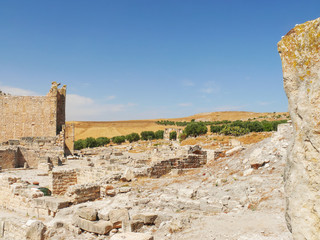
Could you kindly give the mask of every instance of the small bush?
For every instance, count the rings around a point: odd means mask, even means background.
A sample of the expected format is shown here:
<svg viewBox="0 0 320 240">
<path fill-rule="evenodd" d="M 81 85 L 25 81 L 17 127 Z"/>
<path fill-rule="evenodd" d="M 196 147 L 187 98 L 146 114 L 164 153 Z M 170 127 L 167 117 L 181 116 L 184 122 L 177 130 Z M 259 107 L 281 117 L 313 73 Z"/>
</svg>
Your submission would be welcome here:
<svg viewBox="0 0 320 240">
<path fill-rule="evenodd" d="M 106 137 L 100 137 L 96 139 L 97 145 L 98 146 L 102 146 L 106 145 L 110 143 L 110 139 Z"/>
<path fill-rule="evenodd" d="M 81 139 L 80 139 L 74 142 L 74 149 L 76 150 L 80 150 L 84 148 L 85 148 L 86 144 L 85 145 L 85 140 Z"/>
<path fill-rule="evenodd" d="M 177 138 L 177 132 L 176 131 L 172 131 L 171 133 L 170 131 L 169 138 L 171 140 L 176 140 Z"/>
<path fill-rule="evenodd" d="M 164 131 L 163 130 L 159 130 L 155 132 L 155 139 L 163 139 L 164 137 Z"/>
<path fill-rule="evenodd" d="M 250 132 L 251 131 L 247 128 L 243 128 L 238 126 L 233 126 L 227 125 L 229 126 L 225 126 L 221 131 L 222 134 L 226 135 L 239 136 L 244 135 Z"/>
<path fill-rule="evenodd" d="M 85 148 L 93 148 L 98 146 L 97 143 L 96 139 L 92 137 L 89 137 L 85 139 Z"/>
<path fill-rule="evenodd" d="M 210 131 L 213 133 L 220 133 L 220 132 L 223 128 L 225 126 L 217 125 L 211 125 L 210 127 Z"/>
<path fill-rule="evenodd" d="M 131 143 L 137 141 L 141 140 L 140 139 L 140 137 L 138 133 L 132 133 L 126 136 L 126 140 L 127 140 Z"/>
<path fill-rule="evenodd" d="M 139 135 L 141 135 L 141 139 L 144 140 L 151 140 L 155 139 L 155 133 L 152 131 L 144 131 Z"/>
<path fill-rule="evenodd" d="M 116 144 L 120 144 L 124 142 L 125 142 L 126 139 L 125 136 L 116 136 L 112 138 L 112 142 Z"/>
</svg>

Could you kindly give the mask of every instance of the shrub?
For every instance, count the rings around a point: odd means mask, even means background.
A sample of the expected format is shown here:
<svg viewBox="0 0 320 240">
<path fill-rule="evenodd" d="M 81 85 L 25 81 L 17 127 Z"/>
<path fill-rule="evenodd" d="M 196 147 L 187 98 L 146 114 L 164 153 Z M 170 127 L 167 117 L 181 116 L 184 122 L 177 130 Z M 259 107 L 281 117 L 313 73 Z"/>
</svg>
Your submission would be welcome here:
<svg viewBox="0 0 320 240">
<path fill-rule="evenodd" d="M 141 135 L 141 139 L 144 140 L 150 140 L 155 139 L 155 133 L 152 131 L 144 131 L 139 135 Z"/>
<path fill-rule="evenodd" d="M 187 136 L 193 136 L 195 137 L 199 135 L 206 134 L 207 132 L 207 128 L 205 124 L 200 122 L 191 122 L 185 127 L 184 132 L 186 135 Z"/>
<path fill-rule="evenodd" d="M 85 140 L 81 139 L 80 139 L 74 142 L 74 149 L 76 150 L 80 150 L 84 148 L 85 148 L 86 144 L 85 145 Z"/>
<path fill-rule="evenodd" d="M 85 148 L 93 148 L 98 146 L 97 143 L 96 139 L 92 137 L 89 137 L 85 139 Z"/>
<path fill-rule="evenodd" d="M 155 139 L 163 139 L 164 137 L 164 131 L 163 130 L 159 130 L 155 132 Z"/>
<path fill-rule="evenodd" d="M 227 135 L 238 136 L 244 135 L 250 132 L 248 128 L 244 128 L 237 126 L 232 126 L 228 125 L 226 126 L 222 129 L 220 133 Z"/>
<path fill-rule="evenodd" d="M 120 144 L 124 142 L 125 142 L 126 139 L 125 136 L 116 136 L 112 138 L 112 142 L 116 144 Z"/>
<path fill-rule="evenodd" d="M 171 140 L 176 140 L 177 138 L 177 132 L 176 131 L 172 131 L 171 133 L 170 131 L 169 138 Z"/>
<path fill-rule="evenodd" d="M 140 139 L 140 137 L 138 133 L 132 133 L 130 134 L 125 137 L 126 139 L 127 140 L 131 143 L 137 141 L 141 140 Z"/>
<path fill-rule="evenodd" d="M 220 133 L 220 131 L 225 127 L 222 125 L 211 125 L 210 127 L 210 131 L 213 133 Z"/>
<path fill-rule="evenodd" d="M 110 143 L 110 139 L 106 137 L 100 137 L 96 139 L 97 145 L 98 146 L 102 146 L 106 145 Z"/>
<path fill-rule="evenodd" d="M 184 133 L 183 133 L 179 135 L 179 138 L 180 142 L 186 139 L 187 137 L 188 136 Z"/>
</svg>

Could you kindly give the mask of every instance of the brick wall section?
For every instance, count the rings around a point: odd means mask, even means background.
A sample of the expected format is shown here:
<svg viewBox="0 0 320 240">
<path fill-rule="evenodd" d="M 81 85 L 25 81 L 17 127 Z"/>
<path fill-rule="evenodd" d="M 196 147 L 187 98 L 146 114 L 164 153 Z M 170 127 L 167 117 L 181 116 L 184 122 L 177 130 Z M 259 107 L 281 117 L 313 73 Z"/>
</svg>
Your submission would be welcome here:
<svg viewBox="0 0 320 240">
<path fill-rule="evenodd" d="M 168 173 L 173 169 L 183 169 L 194 168 L 198 168 L 206 164 L 207 162 L 207 152 L 198 149 L 194 151 L 189 151 L 189 154 L 184 158 L 175 158 L 167 160 L 162 161 L 158 163 L 157 163 L 150 168 L 150 174 L 149 172 L 150 177 L 160 177 Z"/>
<path fill-rule="evenodd" d="M 64 86 L 60 89 L 58 89 L 58 84 L 54 82 L 49 92 L 46 96 L 13 96 L 0 93 L 0 142 L 4 142 L 13 139 L 19 139 L 23 137 L 43 137 L 47 136 L 55 137 L 62 129 L 62 127 L 65 123 L 65 106 L 66 86 Z"/>
<path fill-rule="evenodd" d="M 100 185 L 96 184 L 78 184 L 69 187 L 65 195 L 67 198 L 68 196 L 68 201 L 72 202 L 72 203 L 76 204 L 89 201 L 93 201 L 99 198 L 100 198 Z"/>
<path fill-rule="evenodd" d="M 52 171 L 52 180 L 51 187 L 53 196 L 54 195 L 64 195 L 67 191 L 68 187 L 73 185 L 77 184 L 77 174 L 76 170 L 72 169 L 73 170 L 66 170 Z"/>
<path fill-rule="evenodd" d="M 18 149 L 7 149 L 3 150 L 0 150 L 0 167 L 3 169 L 15 168 L 18 167 L 17 150 Z"/>
</svg>

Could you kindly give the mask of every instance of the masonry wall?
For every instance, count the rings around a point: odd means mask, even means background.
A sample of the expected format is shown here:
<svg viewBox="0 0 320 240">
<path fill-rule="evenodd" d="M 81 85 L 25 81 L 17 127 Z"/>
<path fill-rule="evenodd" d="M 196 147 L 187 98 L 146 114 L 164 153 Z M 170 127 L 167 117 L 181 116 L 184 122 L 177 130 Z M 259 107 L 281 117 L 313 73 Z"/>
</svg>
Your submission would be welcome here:
<svg viewBox="0 0 320 240">
<path fill-rule="evenodd" d="M 52 185 L 51 187 L 53 196 L 54 195 L 64 195 L 67 191 L 68 187 L 73 185 L 77 184 L 77 174 L 75 170 L 62 170 L 58 171 L 53 171 L 52 174 Z"/>
<path fill-rule="evenodd" d="M 3 169 L 15 168 L 18 167 L 17 150 L 18 149 L 3 149 L 5 150 L 0 150 L 0 167 Z"/>
<path fill-rule="evenodd" d="M 66 87 L 64 86 L 60 89 L 58 89 L 58 84 L 54 81 L 49 92 L 46 96 L 13 96 L 0 93 L 0 143 L 13 139 L 19 139 L 22 137 L 52 137 L 57 135 L 62 129 L 62 127 L 65 123 L 65 105 Z"/>
<path fill-rule="evenodd" d="M 74 152 L 74 146 L 75 134 L 75 130 L 74 123 L 67 123 L 65 126 L 65 151 L 66 155 L 72 155 Z"/>
</svg>

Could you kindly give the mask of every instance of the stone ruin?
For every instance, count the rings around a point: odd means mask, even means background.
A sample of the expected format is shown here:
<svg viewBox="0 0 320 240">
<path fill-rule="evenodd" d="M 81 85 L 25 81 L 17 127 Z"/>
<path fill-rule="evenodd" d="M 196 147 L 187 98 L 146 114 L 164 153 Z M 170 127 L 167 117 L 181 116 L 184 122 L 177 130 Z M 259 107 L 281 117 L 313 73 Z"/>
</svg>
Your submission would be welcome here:
<svg viewBox="0 0 320 240">
<path fill-rule="evenodd" d="M 320 239 L 319 220 L 320 222 L 320 204 L 319 191 L 320 177 L 319 173 L 320 165 L 320 113 L 319 115 L 320 98 L 320 17 L 318 19 L 297 25 L 286 34 L 278 44 L 278 50 L 281 56 L 282 64 L 284 87 L 288 98 L 289 106 L 289 111 L 292 119 L 294 132 L 294 138 L 290 148 L 284 178 L 287 204 L 286 209 L 286 217 L 288 228 L 292 233 L 295 240 L 314 239 Z"/>
<path fill-rule="evenodd" d="M 66 86 L 58 88 L 59 84 L 53 82 L 49 93 L 45 96 L 12 96 L 1 92 L 0 96 L 0 167 L 3 169 L 27 167 L 38 168 L 38 164 L 47 163 L 56 164 L 54 159 L 59 158 L 61 162 L 66 151 L 65 136 L 65 108 Z"/>
<path fill-rule="evenodd" d="M 183 129 L 177 128 L 165 128 L 164 133 L 164 138 L 165 140 L 169 140 L 170 136 L 170 133 L 175 131 L 177 134 L 177 140 L 179 136 L 179 135 L 183 133 Z"/>
<path fill-rule="evenodd" d="M 236 214 L 244 207 L 255 209 L 264 197 L 259 197 L 258 193 L 269 187 L 268 191 L 281 194 L 280 181 L 270 181 L 266 178 L 262 179 L 255 175 L 273 173 L 276 169 L 280 178 L 281 160 L 287 159 L 284 178 L 286 198 L 286 222 L 294 240 L 319 239 L 320 204 L 318 196 L 320 179 L 318 175 L 320 154 L 320 116 L 318 112 L 320 103 L 319 83 L 320 65 L 320 18 L 296 26 L 277 44 L 282 61 L 284 85 L 289 102 L 289 109 L 293 124 L 279 125 L 278 131 L 271 138 L 251 147 L 247 150 L 236 142 L 233 149 L 204 150 L 197 146 L 179 146 L 173 142 L 157 146 L 150 146 L 146 152 L 131 152 L 133 144 L 126 149 L 111 148 L 84 149 L 66 159 L 62 157 L 65 153 L 66 128 L 64 122 L 65 87 L 58 89 L 58 84 L 54 83 L 47 97 L 16 97 L 0 93 L 1 129 L 0 139 L 3 143 L 0 149 L 0 163 L 4 170 L 0 175 L 0 208 L 27 217 L 0 217 L 0 238 L 9 239 L 48 239 L 62 231 L 66 239 L 75 239 L 84 232 L 92 233 L 88 239 L 139 239 L 154 240 L 150 233 L 138 233 L 139 229 L 155 229 L 163 227 L 162 222 L 170 223 L 168 236 L 181 228 L 189 222 L 175 219 L 169 220 L 158 212 L 144 212 L 145 208 L 161 210 L 167 209 L 167 212 L 189 211 L 194 215 L 195 211 L 210 212 L 217 214 L 232 211 Z M 126 182 L 135 182 L 137 178 L 150 178 L 157 179 L 163 176 L 185 173 L 212 163 L 217 165 L 227 162 L 216 174 L 225 178 L 215 178 L 213 174 L 206 177 L 208 170 L 200 172 L 192 181 L 197 183 L 197 188 L 182 188 L 181 182 L 158 190 L 152 185 L 152 191 L 141 192 L 137 187 L 135 194 L 131 194 L 132 188 Z M 5 169 L 19 168 L 28 166 L 35 169 L 10 172 Z M 272 200 L 272 204 L 278 211 L 282 205 Z M 53 219 L 45 224 L 40 219 L 49 218 Z M 293 128 L 293 142 L 289 142 Z M 243 172 L 239 174 L 239 169 L 245 165 Z M 217 190 L 218 186 L 222 187 L 222 193 Z M 233 179 L 233 185 L 226 184 Z M 111 198 L 117 198 L 116 204 Z M 226 191 L 230 195 L 223 196 Z M 69 164 L 63 165 L 64 160 Z M 275 183 L 278 184 L 275 192 Z"/>
</svg>

